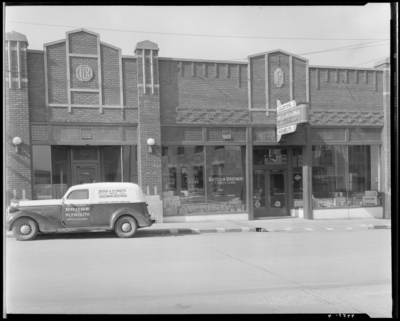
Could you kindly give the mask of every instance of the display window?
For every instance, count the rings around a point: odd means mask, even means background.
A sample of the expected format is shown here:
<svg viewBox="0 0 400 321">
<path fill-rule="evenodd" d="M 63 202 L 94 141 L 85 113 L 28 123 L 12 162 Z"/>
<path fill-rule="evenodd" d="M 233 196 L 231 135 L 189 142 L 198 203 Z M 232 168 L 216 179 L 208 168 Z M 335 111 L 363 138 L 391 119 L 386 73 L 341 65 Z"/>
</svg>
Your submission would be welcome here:
<svg viewBox="0 0 400 321">
<path fill-rule="evenodd" d="M 349 207 L 355 207 L 376 206 L 380 205 L 379 184 L 379 146 L 358 145 L 354 146 L 334 145 L 317 145 L 312 147 L 312 190 L 313 204 L 314 208 Z"/>
<path fill-rule="evenodd" d="M 169 146 L 166 153 L 162 158 L 163 178 L 163 199 L 164 215 L 192 215 L 208 213 L 227 213 L 242 212 L 246 210 L 245 146 L 185 146 L 184 150 L 181 146 Z"/>
<path fill-rule="evenodd" d="M 70 186 L 80 184 L 97 182 L 101 181 L 106 182 L 129 182 L 138 183 L 137 146 L 65 146 L 35 145 L 32 147 L 33 163 L 33 199 L 61 199 Z"/>
</svg>

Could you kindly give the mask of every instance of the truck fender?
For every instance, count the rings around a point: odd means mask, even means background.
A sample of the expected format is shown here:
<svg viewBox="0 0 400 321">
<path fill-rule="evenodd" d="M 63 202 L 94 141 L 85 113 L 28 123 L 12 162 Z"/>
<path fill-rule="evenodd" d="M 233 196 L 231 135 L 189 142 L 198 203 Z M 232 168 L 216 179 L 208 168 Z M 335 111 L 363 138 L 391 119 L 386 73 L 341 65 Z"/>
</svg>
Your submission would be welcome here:
<svg viewBox="0 0 400 321">
<path fill-rule="evenodd" d="M 22 218 L 28 218 L 32 219 L 37 223 L 39 231 L 42 232 L 55 232 L 59 229 L 64 227 L 61 226 L 61 222 L 55 221 L 55 220 L 40 214 L 34 212 L 26 211 L 22 210 L 13 214 L 13 217 L 11 222 L 10 223 L 10 230 L 11 230 L 14 223 L 17 219 Z"/>
<path fill-rule="evenodd" d="M 128 215 L 134 217 L 138 224 L 138 228 L 139 227 L 146 224 L 142 224 L 143 220 L 142 215 L 138 213 L 130 208 L 126 207 L 121 207 L 123 208 L 118 208 L 111 216 L 110 221 L 110 225 L 112 229 L 114 228 L 115 224 L 119 217 L 126 215 Z"/>
</svg>

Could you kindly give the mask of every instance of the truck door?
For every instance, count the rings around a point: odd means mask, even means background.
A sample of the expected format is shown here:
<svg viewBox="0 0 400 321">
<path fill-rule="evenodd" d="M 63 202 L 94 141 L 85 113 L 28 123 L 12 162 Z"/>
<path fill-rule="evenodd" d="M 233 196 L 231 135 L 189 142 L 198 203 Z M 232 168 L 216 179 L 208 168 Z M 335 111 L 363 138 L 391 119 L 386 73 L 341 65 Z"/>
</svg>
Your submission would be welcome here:
<svg viewBox="0 0 400 321">
<path fill-rule="evenodd" d="M 91 190 L 82 188 L 82 189 L 73 190 L 63 199 L 62 212 L 62 223 L 65 228 L 71 228 L 92 227 L 92 221 L 91 194 L 90 196 Z"/>
</svg>

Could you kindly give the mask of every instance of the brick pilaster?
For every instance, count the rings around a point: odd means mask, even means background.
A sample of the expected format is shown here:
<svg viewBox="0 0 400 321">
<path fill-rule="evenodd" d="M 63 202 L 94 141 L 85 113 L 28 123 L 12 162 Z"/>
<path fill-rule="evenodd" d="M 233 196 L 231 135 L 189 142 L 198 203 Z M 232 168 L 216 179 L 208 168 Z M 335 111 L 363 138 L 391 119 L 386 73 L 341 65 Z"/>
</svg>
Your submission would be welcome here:
<svg viewBox="0 0 400 321">
<path fill-rule="evenodd" d="M 138 109 L 138 155 L 139 177 L 139 184 L 142 188 L 144 193 L 148 195 L 162 195 L 162 189 L 161 149 L 160 105 L 158 46 L 151 42 L 145 41 L 137 44 L 135 51 L 137 59 Z M 147 142 L 148 138 L 152 138 L 156 141 L 153 147 L 153 153 L 149 153 Z"/>
<path fill-rule="evenodd" d="M 22 199 L 25 195 L 25 199 L 32 199 L 31 150 L 31 142 L 29 120 L 28 86 L 27 63 L 27 49 L 28 43 L 25 36 L 16 32 L 11 32 L 6 34 L 6 75 L 5 94 L 6 98 L 5 115 L 5 161 L 6 171 L 5 175 L 6 187 L 6 206 L 14 196 L 18 199 Z M 23 141 L 17 153 L 13 141 L 13 137 L 19 137 Z"/>
</svg>

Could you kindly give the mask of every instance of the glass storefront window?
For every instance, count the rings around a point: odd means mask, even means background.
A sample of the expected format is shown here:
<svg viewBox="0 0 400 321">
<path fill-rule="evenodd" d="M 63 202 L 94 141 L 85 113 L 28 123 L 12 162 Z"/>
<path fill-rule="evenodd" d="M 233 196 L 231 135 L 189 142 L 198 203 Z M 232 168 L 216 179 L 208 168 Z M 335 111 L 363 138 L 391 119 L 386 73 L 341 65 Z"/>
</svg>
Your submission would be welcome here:
<svg viewBox="0 0 400 321">
<path fill-rule="evenodd" d="M 349 146 L 321 145 L 312 147 L 313 166 L 312 171 L 312 183 L 314 208 L 335 207 L 355 207 L 380 205 L 379 198 L 379 146 Z"/>
<path fill-rule="evenodd" d="M 237 146 L 192 146 L 169 146 L 169 149 L 164 148 L 165 154 L 162 156 L 163 196 L 164 215 L 186 215 L 206 213 L 224 213 L 244 211 L 246 195 L 245 188 L 245 147 Z"/>
<path fill-rule="evenodd" d="M 103 168 L 104 182 L 121 182 L 121 146 L 106 146 L 102 148 L 102 162 Z"/>
<path fill-rule="evenodd" d="M 32 147 L 33 166 L 34 190 L 34 199 L 52 199 L 51 164 L 51 146 L 40 146 L 36 145 Z"/>
<path fill-rule="evenodd" d="M 129 182 L 138 183 L 138 175 L 137 146 L 61 146 L 45 146 L 36 145 L 32 146 L 33 170 L 34 199 L 61 199 L 64 195 L 70 186 L 87 181 L 81 179 L 83 174 L 89 181 L 118 182 Z M 121 147 L 122 149 L 122 162 L 121 159 Z"/>
<path fill-rule="evenodd" d="M 138 183 L 138 172 L 137 151 L 137 146 L 123 146 L 123 181 L 126 182 Z"/>
<path fill-rule="evenodd" d="M 253 151 L 253 165 L 282 165 L 287 163 L 287 149 L 281 148 L 270 148 L 260 147 L 254 146 Z"/>
<path fill-rule="evenodd" d="M 68 151 L 68 147 L 58 146 L 52 146 L 51 150 L 52 156 L 52 180 L 53 198 L 58 199 L 62 198 L 70 185 L 69 178 L 69 168 Z"/>
</svg>

